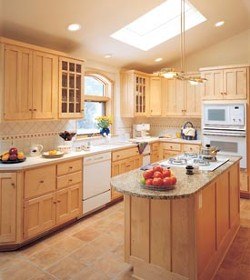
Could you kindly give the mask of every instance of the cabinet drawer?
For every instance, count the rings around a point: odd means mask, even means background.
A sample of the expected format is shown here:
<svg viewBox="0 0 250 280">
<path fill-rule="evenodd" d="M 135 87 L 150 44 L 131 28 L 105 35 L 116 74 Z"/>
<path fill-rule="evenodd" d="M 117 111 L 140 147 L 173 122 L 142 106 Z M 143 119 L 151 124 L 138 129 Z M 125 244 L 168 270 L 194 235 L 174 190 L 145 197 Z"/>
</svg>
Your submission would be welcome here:
<svg viewBox="0 0 250 280">
<path fill-rule="evenodd" d="M 79 172 L 73 173 L 72 173 L 58 177 L 57 178 L 57 189 L 61 189 L 67 187 L 81 182 L 82 180 L 82 173 L 80 170 Z"/>
<path fill-rule="evenodd" d="M 82 171 L 82 159 L 78 159 L 78 160 L 71 161 L 63 163 L 58 164 L 57 167 L 57 175 L 59 176 L 78 171 Z"/>
<path fill-rule="evenodd" d="M 184 144 L 183 147 L 183 152 L 198 153 L 199 153 L 200 149 L 200 146 L 198 145 L 188 145 Z"/>
<path fill-rule="evenodd" d="M 112 153 L 112 161 L 115 161 L 127 158 L 134 156 L 139 155 L 139 152 L 137 147 L 133 147 L 135 148 L 126 149 L 118 151 Z"/>
<path fill-rule="evenodd" d="M 181 144 L 177 143 L 163 143 L 162 146 L 162 148 L 166 150 L 181 151 Z"/>
<path fill-rule="evenodd" d="M 31 170 L 26 171 L 25 174 L 25 187 L 24 196 L 26 199 L 29 198 L 42 195 L 47 193 L 56 189 L 56 167 L 55 165 L 53 166 L 46 166 L 39 168 Z"/>
</svg>

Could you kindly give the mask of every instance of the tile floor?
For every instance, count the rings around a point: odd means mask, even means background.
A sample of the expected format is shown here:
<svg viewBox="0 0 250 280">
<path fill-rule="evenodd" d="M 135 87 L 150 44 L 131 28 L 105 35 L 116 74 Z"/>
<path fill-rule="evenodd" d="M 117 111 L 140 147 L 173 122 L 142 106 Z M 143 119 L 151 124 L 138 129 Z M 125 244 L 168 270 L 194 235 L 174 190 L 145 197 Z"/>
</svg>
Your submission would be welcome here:
<svg viewBox="0 0 250 280">
<path fill-rule="evenodd" d="M 105 280 L 109 279 L 118 280 L 126 280 L 131 279 L 131 266 L 123 262 L 123 203 L 121 202 L 105 210 L 100 212 L 40 241 L 34 245 L 25 248 L 15 252 L 5 253 L 0 253 L 0 280 L 39 280 L 63 279 L 78 280 Z M 250 230 L 245 229 L 250 226 L 250 200 L 241 200 L 242 220 L 242 227 L 217 274 L 214 280 L 250 280 Z"/>
</svg>

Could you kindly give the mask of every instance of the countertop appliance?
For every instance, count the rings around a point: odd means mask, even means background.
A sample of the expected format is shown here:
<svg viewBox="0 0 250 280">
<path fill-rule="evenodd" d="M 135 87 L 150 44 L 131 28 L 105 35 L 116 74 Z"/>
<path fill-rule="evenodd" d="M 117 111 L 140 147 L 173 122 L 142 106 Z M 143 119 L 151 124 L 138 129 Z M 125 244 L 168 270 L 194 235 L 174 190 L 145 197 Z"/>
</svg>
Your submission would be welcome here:
<svg viewBox="0 0 250 280">
<path fill-rule="evenodd" d="M 143 123 L 141 124 L 134 124 L 133 127 L 133 138 L 145 138 L 150 137 L 149 134 L 150 128 L 150 124 Z"/>
<path fill-rule="evenodd" d="M 181 135 L 182 139 L 189 140 L 197 140 L 197 131 L 194 127 L 192 123 L 193 122 L 187 121 L 189 122 L 186 122 L 183 126 L 181 130 Z"/>
<path fill-rule="evenodd" d="M 215 103 L 217 104 L 205 103 L 203 105 L 202 134 L 202 142 L 203 146 L 208 144 L 216 147 L 220 150 L 220 154 L 225 155 L 241 156 L 240 167 L 242 168 L 246 168 L 246 150 L 247 152 L 246 143 L 246 102 L 240 101 L 233 103 L 225 103 L 225 100 L 224 103 Z"/>
<path fill-rule="evenodd" d="M 111 201 L 110 181 L 111 177 L 111 154 L 112 153 L 108 152 L 103 153 L 83 158 L 83 170 L 84 168 L 83 177 L 83 214 L 90 212 L 95 209 L 99 208 Z"/>
</svg>

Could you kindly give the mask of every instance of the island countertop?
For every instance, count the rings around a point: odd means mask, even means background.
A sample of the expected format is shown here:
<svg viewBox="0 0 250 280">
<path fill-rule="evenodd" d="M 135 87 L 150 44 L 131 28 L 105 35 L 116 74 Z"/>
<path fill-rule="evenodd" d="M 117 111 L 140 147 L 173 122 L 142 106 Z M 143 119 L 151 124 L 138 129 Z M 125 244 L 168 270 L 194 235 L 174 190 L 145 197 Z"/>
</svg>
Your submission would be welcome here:
<svg viewBox="0 0 250 280">
<path fill-rule="evenodd" d="M 192 175 L 186 175 L 186 171 L 185 168 L 175 167 L 171 167 L 177 179 L 176 187 L 172 190 L 164 191 L 156 191 L 144 189 L 141 187 L 139 182 L 142 177 L 143 171 L 138 169 L 112 178 L 111 181 L 111 185 L 115 190 L 124 194 L 139 197 L 153 199 L 173 199 L 184 198 L 194 194 L 199 191 L 205 187 L 214 180 L 221 174 L 239 161 L 242 157 L 230 157 L 229 161 L 224 164 L 212 172 L 199 171 L 199 173 Z"/>
</svg>

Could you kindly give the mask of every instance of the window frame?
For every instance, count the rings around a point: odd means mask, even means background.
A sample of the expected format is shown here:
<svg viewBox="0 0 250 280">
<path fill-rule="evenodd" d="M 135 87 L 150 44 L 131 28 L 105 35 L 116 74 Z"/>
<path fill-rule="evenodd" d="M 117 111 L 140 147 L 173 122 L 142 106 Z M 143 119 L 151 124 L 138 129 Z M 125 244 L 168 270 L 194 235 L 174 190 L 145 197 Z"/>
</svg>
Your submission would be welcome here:
<svg viewBox="0 0 250 280">
<path fill-rule="evenodd" d="M 99 102 L 104 103 L 105 107 L 105 111 L 106 115 L 112 115 L 113 109 L 112 105 L 113 93 L 114 84 L 112 80 L 111 80 L 104 74 L 99 72 L 91 71 L 86 71 L 83 77 L 87 76 L 92 77 L 99 81 L 103 83 L 104 87 L 104 94 L 103 96 L 91 95 L 85 95 L 84 93 L 83 99 L 83 103 L 82 105 L 84 109 L 84 105 L 85 101 L 88 102 Z M 83 133 L 78 133 L 77 131 L 77 136 L 80 137 L 92 137 L 88 135 L 100 136 L 99 135 L 101 134 L 93 131 L 93 133 L 89 132 Z M 111 133 L 113 133 L 113 125 L 111 128 Z M 83 116 L 83 120 L 84 118 L 86 116 Z"/>
</svg>

